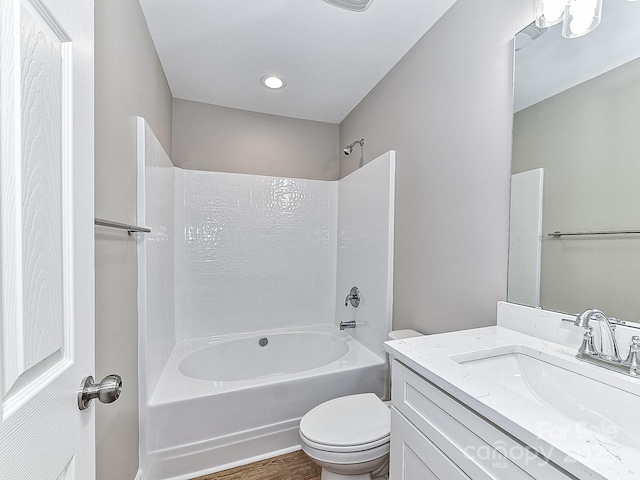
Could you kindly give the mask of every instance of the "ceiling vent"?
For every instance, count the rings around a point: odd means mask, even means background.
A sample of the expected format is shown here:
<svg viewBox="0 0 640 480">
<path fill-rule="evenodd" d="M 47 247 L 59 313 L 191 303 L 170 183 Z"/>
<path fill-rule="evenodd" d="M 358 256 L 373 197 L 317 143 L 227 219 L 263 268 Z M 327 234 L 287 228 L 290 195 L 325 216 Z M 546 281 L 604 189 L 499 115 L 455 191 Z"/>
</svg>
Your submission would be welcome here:
<svg viewBox="0 0 640 480">
<path fill-rule="evenodd" d="M 326 2 L 338 7 L 339 7 L 353 11 L 361 12 L 367 9 L 373 0 L 325 0 Z"/>
</svg>

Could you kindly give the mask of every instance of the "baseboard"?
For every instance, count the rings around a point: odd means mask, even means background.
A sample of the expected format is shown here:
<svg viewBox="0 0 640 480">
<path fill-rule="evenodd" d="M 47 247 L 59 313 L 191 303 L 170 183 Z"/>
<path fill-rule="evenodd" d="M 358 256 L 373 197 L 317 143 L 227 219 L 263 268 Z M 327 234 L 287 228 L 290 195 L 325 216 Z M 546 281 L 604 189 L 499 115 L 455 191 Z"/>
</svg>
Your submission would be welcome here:
<svg viewBox="0 0 640 480">
<path fill-rule="evenodd" d="M 195 477 L 207 475 L 234 468 L 247 465 L 253 463 L 291 453 L 295 451 L 301 450 L 300 444 L 274 451 L 252 457 L 238 461 L 215 467 L 217 468 L 204 470 L 195 474 Z"/>
<path fill-rule="evenodd" d="M 134 480 L 143 480 L 143 474 L 141 469 L 139 469 L 136 475 Z"/>
<path fill-rule="evenodd" d="M 264 429 L 260 434 L 247 437 L 247 432 L 229 437 L 214 439 L 208 442 L 186 445 L 179 448 L 154 452 L 148 455 L 145 461 L 147 478 L 151 480 L 187 480 L 284 454 L 300 449 L 298 424 L 300 419 L 296 419 L 284 422 L 271 429 Z"/>
</svg>

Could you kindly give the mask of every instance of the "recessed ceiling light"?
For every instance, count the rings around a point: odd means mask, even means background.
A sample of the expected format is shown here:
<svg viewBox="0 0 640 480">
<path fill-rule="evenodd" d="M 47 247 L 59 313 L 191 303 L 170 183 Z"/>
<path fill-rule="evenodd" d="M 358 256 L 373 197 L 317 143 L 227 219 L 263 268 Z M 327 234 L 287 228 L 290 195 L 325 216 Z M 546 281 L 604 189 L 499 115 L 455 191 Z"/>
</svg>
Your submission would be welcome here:
<svg viewBox="0 0 640 480">
<path fill-rule="evenodd" d="M 286 82 L 280 78 L 274 75 L 266 75 L 261 78 L 261 83 L 266 87 L 270 89 L 280 89 L 285 87 Z"/>
</svg>

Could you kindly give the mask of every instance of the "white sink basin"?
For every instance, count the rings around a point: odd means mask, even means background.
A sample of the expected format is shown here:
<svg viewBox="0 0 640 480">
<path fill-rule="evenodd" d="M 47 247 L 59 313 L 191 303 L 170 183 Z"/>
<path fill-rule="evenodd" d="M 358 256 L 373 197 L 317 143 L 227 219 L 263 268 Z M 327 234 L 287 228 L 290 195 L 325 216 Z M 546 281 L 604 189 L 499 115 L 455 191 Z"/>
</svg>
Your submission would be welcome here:
<svg viewBox="0 0 640 480">
<path fill-rule="evenodd" d="M 554 410 L 572 421 L 576 430 L 587 429 L 619 444 L 623 444 L 640 449 L 636 420 L 638 413 L 621 406 L 639 405 L 640 398 L 632 393 L 581 374 L 559 365 L 556 358 L 538 351 L 520 346 L 512 346 L 455 355 L 450 358 L 466 367 L 470 374 L 497 384 L 535 403 Z M 540 424 L 540 428 L 552 428 L 555 426 Z"/>
</svg>

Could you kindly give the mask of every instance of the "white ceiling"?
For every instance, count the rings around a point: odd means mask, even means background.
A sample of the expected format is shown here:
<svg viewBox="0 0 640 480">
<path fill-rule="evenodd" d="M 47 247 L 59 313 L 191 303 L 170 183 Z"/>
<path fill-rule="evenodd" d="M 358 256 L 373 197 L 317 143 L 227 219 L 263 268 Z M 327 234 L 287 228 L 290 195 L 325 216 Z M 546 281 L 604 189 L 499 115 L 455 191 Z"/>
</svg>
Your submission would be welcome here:
<svg viewBox="0 0 640 480">
<path fill-rule="evenodd" d="M 575 39 L 565 39 L 561 34 L 561 25 L 555 26 L 516 53 L 514 111 L 518 111 L 575 86 L 630 61 L 640 57 L 640 2 L 620 0 L 605 0 L 603 4 L 601 23 L 593 32 Z"/>
<path fill-rule="evenodd" d="M 449 8 L 456 0 L 374 0 L 365 12 L 354 12 L 333 6 L 322 0 L 139 0 L 173 95 L 178 98 L 252 111 L 333 123 L 340 123 L 345 117 Z M 267 74 L 277 74 L 288 82 L 284 89 L 272 91 L 260 85 L 260 78 Z"/>
</svg>

